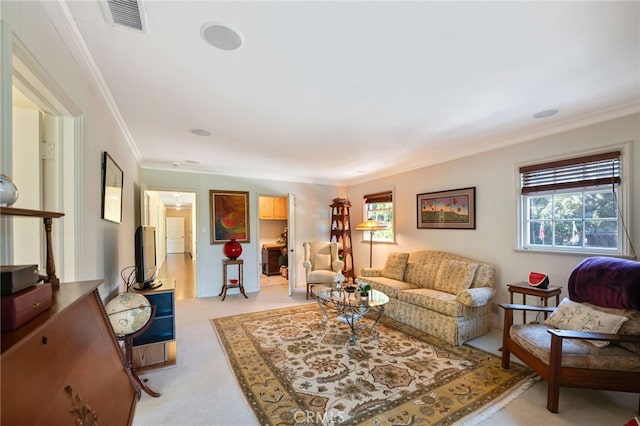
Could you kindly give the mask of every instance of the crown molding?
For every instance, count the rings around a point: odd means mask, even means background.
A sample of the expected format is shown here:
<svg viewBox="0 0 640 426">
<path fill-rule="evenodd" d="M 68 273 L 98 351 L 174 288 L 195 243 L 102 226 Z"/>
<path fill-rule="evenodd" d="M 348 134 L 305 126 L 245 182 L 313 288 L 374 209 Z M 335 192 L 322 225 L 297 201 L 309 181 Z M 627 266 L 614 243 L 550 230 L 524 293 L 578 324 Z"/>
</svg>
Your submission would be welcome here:
<svg viewBox="0 0 640 426">
<path fill-rule="evenodd" d="M 41 3 L 45 11 L 61 38 L 87 78 L 90 84 L 95 90 L 99 98 L 103 101 L 106 108 L 120 132 L 122 136 L 128 144 L 138 163 L 142 163 L 142 156 L 137 146 L 100 70 L 93 58 L 81 34 L 66 3 L 62 1 L 46 1 Z"/>
</svg>

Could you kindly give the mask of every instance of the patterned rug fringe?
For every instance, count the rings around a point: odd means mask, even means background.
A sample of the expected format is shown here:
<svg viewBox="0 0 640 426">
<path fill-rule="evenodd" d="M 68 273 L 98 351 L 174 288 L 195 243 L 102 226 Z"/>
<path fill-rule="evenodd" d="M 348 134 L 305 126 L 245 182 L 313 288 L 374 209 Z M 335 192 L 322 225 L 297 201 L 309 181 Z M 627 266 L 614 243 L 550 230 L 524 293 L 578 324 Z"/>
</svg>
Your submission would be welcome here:
<svg viewBox="0 0 640 426">
<path fill-rule="evenodd" d="M 487 407 L 469 415 L 455 423 L 454 426 L 474 426 L 490 418 L 520 396 L 541 379 L 538 375 L 527 379 L 513 388 L 515 389 L 510 392 L 502 399 Z"/>
</svg>

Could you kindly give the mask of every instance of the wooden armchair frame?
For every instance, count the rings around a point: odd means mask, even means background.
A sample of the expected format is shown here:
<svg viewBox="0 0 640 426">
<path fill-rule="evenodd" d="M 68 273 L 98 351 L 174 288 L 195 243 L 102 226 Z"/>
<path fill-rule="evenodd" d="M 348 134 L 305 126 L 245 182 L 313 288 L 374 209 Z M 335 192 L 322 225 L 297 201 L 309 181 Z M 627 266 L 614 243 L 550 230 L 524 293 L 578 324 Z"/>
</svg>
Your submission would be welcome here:
<svg viewBox="0 0 640 426">
<path fill-rule="evenodd" d="M 508 304 L 499 304 L 505 311 L 504 320 L 502 350 L 502 368 L 508 369 L 510 364 L 510 354 L 513 354 L 538 374 L 548 383 L 547 408 L 552 413 L 558 413 L 560 387 L 572 387 L 592 389 L 640 393 L 640 372 L 590 369 L 586 368 L 562 367 L 562 347 L 564 339 L 606 340 L 613 342 L 627 342 L 640 344 L 640 336 L 585 332 L 551 329 L 547 330 L 551 335 L 551 340 L 549 364 L 545 363 L 510 338 L 510 330 L 513 323 L 513 311 L 553 312 L 556 307 L 549 307 Z M 639 397 L 638 411 L 640 415 L 640 399 Z"/>
</svg>

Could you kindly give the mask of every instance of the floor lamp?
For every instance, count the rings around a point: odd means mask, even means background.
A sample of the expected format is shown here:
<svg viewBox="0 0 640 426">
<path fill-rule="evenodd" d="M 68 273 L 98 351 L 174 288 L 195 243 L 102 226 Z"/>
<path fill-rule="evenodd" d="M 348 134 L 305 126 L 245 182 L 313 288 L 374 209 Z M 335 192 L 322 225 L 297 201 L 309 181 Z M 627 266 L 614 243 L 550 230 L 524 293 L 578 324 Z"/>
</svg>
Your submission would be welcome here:
<svg viewBox="0 0 640 426">
<path fill-rule="evenodd" d="M 358 231 L 370 231 L 370 269 L 372 266 L 372 241 L 374 232 L 378 230 L 383 230 L 387 228 L 387 225 L 372 219 L 370 219 L 365 222 L 360 223 L 356 225 L 355 229 Z"/>
</svg>

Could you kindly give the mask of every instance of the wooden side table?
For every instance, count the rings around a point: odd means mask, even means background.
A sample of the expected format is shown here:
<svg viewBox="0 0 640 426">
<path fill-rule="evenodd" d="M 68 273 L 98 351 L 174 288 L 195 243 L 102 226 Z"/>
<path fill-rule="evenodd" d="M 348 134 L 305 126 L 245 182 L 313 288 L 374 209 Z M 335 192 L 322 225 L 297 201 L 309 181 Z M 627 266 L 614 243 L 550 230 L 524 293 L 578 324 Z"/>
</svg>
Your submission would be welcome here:
<svg viewBox="0 0 640 426">
<path fill-rule="evenodd" d="M 244 263 L 242 259 L 237 259 L 233 260 L 229 259 L 223 259 L 223 283 L 221 291 L 219 295 L 220 297 L 222 294 L 222 301 L 224 301 L 226 297 L 227 290 L 230 288 L 239 288 L 242 295 L 247 298 L 243 284 L 243 263 Z M 236 284 L 229 284 L 228 275 L 227 269 L 231 265 L 237 265 L 238 269 L 238 278 Z"/>
<path fill-rule="evenodd" d="M 543 306 L 548 306 L 548 299 L 555 296 L 556 300 L 556 307 L 560 301 L 560 296 L 562 288 L 558 286 L 550 286 L 545 289 L 538 288 L 530 285 L 526 282 L 520 282 L 508 285 L 508 290 L 510 294 L 510 303 L 514 304 L 514 292 L 522 295 L 523 304 L 526 304 L 526 299 L 527 295 L 539 297 L 543 303 Z M 526 323 L 526 311 L 523 311 L 523 323 Z M 547 312 L 543 313 L 546 320 L 548 314 Z"/>
</svg>

